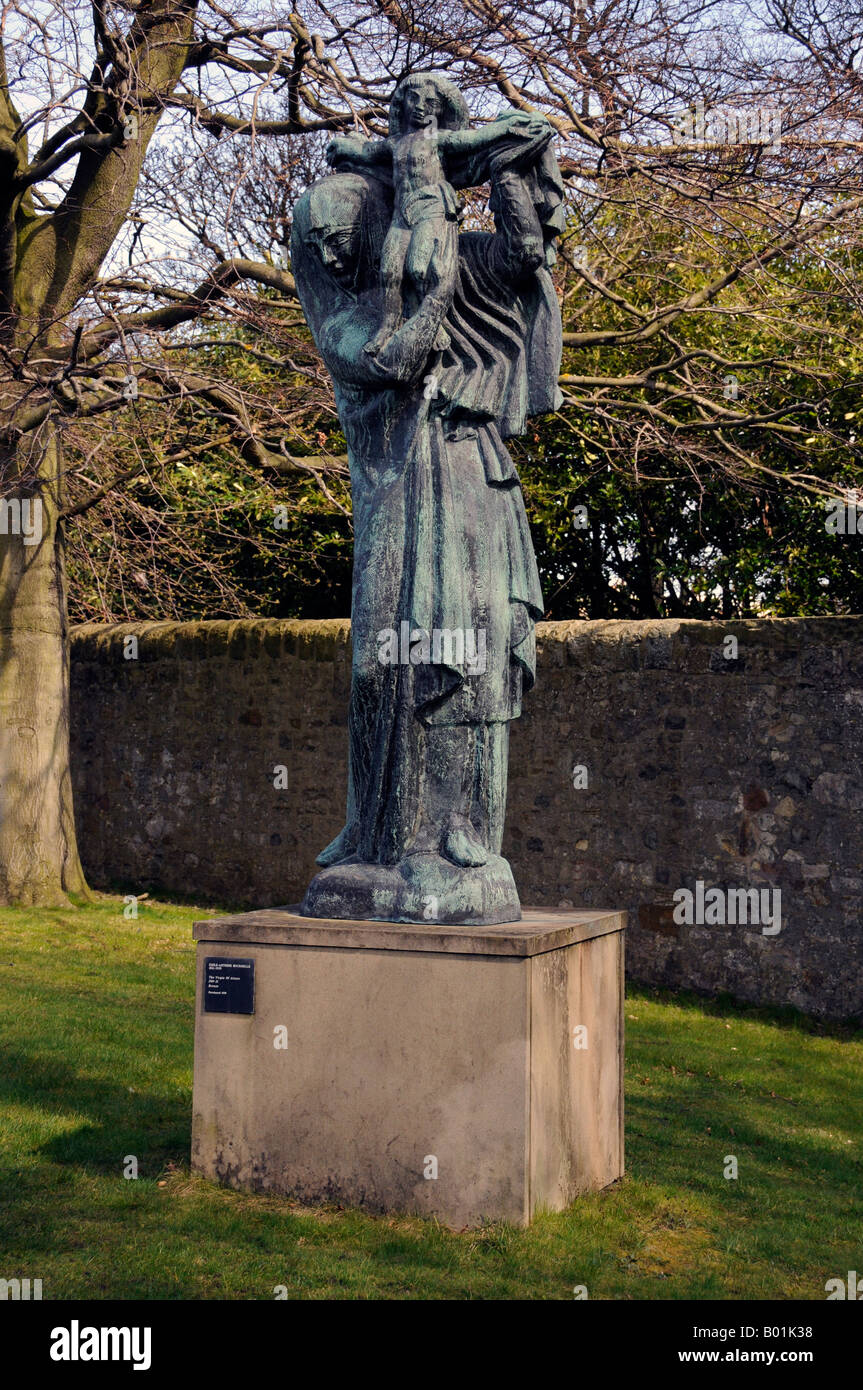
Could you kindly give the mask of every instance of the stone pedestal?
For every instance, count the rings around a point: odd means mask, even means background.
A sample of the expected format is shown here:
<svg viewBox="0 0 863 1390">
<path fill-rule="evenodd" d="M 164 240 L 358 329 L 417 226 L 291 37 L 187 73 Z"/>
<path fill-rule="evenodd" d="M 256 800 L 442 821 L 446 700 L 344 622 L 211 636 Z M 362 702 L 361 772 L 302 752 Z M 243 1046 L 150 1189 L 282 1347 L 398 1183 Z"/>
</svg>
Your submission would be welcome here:
<svg viewBox="0 0 863 1390">
<path fill-rule="evenodd" d="M 523 1225 L 541 1208 L 561 1210 L 580 1193 L 609 1185 L 623 1173 L 623 913 L 525 910 L 521 923 L 479 927 L 320 920 L 274 909 L 197 923 L 198 951 L 192 1161 L 195 1172 L 234 1187 L 435 1217 L 457 1229 L 499 1219 Z M 219 983 L 234 973 L 238 995 Z M 205 1010 L 205 961 L 209 960 L 209 1002 Z M 250 1014 L 223 1011 L 236 1006 L 255 1009 Z"/>
</svg>

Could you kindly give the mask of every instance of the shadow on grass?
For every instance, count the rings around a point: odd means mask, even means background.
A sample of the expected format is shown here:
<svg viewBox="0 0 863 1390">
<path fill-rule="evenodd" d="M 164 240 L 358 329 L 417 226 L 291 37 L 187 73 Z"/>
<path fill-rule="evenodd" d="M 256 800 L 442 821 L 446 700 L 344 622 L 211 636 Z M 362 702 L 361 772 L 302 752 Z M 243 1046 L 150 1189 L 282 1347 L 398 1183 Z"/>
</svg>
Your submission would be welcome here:
<svg viewBox="0 0 863 1390">
<path fill-rule="evenodd" d="M 0 1078 L 0 1098 L 68 1118 L 70 1113 L 87 1117 L 83 1124 L 38 1146 L 36 1151 L 57 1164 L 73 1166 L 94 1175 L 119 1176 L 126 1155 L 136 1155 L 141 1177 L 156 1177 L 168 1161 L 187 1161 L 191 1142 L 191 1097 L 143 1090 L 77 1073 L 72 1065 L 8 1050 L 4 1057 L 4 1073 Z"/>
</svg>

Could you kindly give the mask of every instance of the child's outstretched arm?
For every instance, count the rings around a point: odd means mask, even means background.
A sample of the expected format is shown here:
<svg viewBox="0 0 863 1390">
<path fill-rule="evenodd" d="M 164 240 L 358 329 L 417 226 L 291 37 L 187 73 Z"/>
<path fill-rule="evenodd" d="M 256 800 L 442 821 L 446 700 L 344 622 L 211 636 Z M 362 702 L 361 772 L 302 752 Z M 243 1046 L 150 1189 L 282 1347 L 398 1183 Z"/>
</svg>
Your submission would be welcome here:
<svg viewBox="0 0 863 1390">
<path fill-rule="evenodd" d="M 513 111 L 478 129 L 452 130 L 441 130 L 438 136 L 441 153 L 454 157 L 488 152 L 499 141 L 512 136 L 514 131 L 531 138 L 537 138 L 552 129 L 544 116 L 527 112 Z"/>
<path fill-rule="evenodd" d="M 354 136 L 336 136 L 329 143 L 326 153 L 327 162 L 335 167 L 344 162 L 358 163 L 373 166 L 384 164 L 391 159 L 391 149 L 389 141 L 368 139 Z"/>
</svg>

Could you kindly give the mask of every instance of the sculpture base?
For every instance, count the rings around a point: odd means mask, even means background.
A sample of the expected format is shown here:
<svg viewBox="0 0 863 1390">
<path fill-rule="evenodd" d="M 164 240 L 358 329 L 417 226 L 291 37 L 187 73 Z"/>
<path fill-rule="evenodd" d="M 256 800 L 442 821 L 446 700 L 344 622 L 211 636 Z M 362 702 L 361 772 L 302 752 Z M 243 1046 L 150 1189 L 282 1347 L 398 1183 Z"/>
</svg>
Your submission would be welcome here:
<svg viewBox="0 0 863 1390">
<path fill-rule="evenodd" d="M 326 867 L 311 882 L 299 912 L 313 918 L 385 921 L 432 926 L 436 924 L 494 925 L 520 922 L 522 915 L 517 890 L 508 861 L 494 854 L 480 867 L 459 867 L 435 853 L 417 853 L 392 866 L 354 861 Z"/>
<path fill-rule="evenodd" d="M 539 1209 L 561 1210 L 582 1192 L 605 1187 L 623 1173 L 623 944 L 625 913 L 528 910 L 515 926 L 452 927 L 314 920 L 283 908 L 197 923 L 198 959 L 192 1147 L 193 1171 L 231 1187 L 432 1217 L 458 1229 L 496 1219 L 525 1225 Z M 240 997 L 226 984 L 234 962 Z"/>
</svg>

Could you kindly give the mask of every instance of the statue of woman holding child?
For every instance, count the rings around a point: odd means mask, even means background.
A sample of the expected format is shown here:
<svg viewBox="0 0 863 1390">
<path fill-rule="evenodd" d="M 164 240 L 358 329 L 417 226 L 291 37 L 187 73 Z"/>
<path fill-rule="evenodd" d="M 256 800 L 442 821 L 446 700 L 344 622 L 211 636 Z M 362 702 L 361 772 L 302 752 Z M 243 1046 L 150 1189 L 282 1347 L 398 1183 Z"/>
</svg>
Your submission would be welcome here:
<svg viewBox="0 0 863 1390">
<path fill-rule="evenodd" d="M 535 676 L 534 624 L 543 612 L 539 580 L 519 481 L 504 439 L 523 432 L 527 418 L 558 408 L 561 318 L 548 267 L 563 223 L 562 183 L 551 145 L 553 130 L 543 117 L 514 110 L 473 131 L 464 100 L 450 81 L 431 73 L 405 80 L 392 98 L 388 140 L 334 139 L 327 156 L 337 171 L 315 183 L 295 205 L 291 247 L 293 274 L 310 329 L 334 382 L 337 408 L 348 446 L 355 532 L 347 814 L 344 829 L 323 853 L 301 910 L 310 916 L 416 922 L 489 924 L 518 921 L 522 913 L 510 866 L 500 855 L 506 799 L 509 726 Z M 459 189 L 490 184 L 495 232 L 458 232 Z"/>
</svg>

